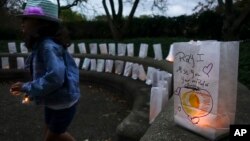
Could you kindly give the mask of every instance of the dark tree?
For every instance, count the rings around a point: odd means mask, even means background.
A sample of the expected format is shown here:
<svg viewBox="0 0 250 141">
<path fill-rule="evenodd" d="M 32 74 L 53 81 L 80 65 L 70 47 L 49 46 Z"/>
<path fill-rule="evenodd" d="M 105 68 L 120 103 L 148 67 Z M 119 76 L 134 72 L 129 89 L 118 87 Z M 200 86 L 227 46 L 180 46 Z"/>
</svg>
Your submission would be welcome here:
<svg viewBox="0 0 250 141">
<path fill-rule="evenodd" d="M 114 0 L 109 0 L 109 2 L 111 10 L 109 10 L 107 4 L 107 0 L 102 0 L 102 2 L 107 18 L 108 23 L 112 33 L 114 39 L 119 40 L 123 39 L 125 34 L 128 32 L 129 28 L 129 26 L 133 18 L 139 3 L 141 3 L 140 2 L 140 0 L 133 0 L 135 1 L 129 0 L 118 0 L 117 4 L 118 2 L 117 8 L 114 2 Z M 166 6 L 166 1 L 168 0 L 154 0 L 153 3 L 152 7 L 156 7 L 161 10 L 165 10 Z M 124 18 L 123 13 L 124 7 L 124 2 L 130 2 L 132 6 L 132 7 L 128 16 L 129 17 Z M 145 1 L 141 1 L 142 2 L 146 2 Z M 115 10 L 117 9 L 117 11 Z"/>
<path fill-rule="evenodd" d="M 210 8 L 214 8 L 215 11 L 221 14 L 223 18 L 223 22 L 222 35 L 225 40 L 232 40 L 239 39 L 240 33 L 245 25 L 246 21 L 250 16 L 250 0 L 206 0 L 206 3 L 199 3 L 197 7 L 195 8 L 199 7 L 201 12 L 202 11 L 203 11 Z M 217 3 L 216 7 L 211 7 L 216 1 Z"/>
</svg>

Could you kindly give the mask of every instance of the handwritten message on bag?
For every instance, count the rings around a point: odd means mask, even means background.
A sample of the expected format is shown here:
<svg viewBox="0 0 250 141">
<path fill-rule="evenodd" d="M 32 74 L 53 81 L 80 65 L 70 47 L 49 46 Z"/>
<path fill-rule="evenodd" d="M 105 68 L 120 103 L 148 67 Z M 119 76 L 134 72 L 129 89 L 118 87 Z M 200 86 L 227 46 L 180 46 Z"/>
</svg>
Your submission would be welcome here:
<svg viewBox="0 0 250 141">
<path fill-rule="evenodd" d="M 238 44 L 234 42 L 203 41 L 202 42 L 186 43 L 177 43 L 173 44 L 174 52 L 174 67 L 173 71 L 174 75 L 174 103 L 175 113 L 174 118 L 176 123 L 211 139 L 214 139 L 228 131 L 229 125 L 233 123 L 235 110 L 237 89 L 237 61 L 238 55 L 237 50 Z"/>
</svg>

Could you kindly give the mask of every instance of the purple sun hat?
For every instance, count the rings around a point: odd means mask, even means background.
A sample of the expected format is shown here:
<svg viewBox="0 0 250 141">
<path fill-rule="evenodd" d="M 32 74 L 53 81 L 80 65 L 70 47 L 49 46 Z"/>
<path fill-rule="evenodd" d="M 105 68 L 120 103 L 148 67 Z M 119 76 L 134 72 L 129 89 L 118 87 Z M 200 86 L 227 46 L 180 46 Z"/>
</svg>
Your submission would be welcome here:
<svg viewBox="0 0 250 141">
<path fill-rule="evenodd" d="M 54 3 L 53 3 L 49 0 L 28 0 L 22 15 L 17 15 L 20 17 L 27 17 L 41 19 L 56 22 L 60 22 L 59 18 L 58 17 L 58 6 Z"/>
</svg>

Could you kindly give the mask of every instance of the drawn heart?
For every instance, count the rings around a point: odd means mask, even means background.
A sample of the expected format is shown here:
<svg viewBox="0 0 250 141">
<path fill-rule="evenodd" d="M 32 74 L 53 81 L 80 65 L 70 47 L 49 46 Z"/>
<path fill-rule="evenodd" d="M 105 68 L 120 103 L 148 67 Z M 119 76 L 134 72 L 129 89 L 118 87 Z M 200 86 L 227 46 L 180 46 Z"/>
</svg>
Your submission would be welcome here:
<svg viewBox="0 0 250 141">
<path fill-rule="evenodd" d="M 209 76 L 209 74 L 213 67 L 213 64 L 211 62 L 209 65 L 205 66 L 204 65 L 203 72 Z"/>
</svg>

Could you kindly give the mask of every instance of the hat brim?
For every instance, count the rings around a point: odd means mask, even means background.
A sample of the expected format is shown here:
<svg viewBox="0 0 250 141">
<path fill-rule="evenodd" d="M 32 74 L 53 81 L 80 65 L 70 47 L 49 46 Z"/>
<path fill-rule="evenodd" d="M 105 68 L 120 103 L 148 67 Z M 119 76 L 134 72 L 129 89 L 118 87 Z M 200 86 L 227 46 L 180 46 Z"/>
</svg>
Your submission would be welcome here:
<svg viewBox="0 0 250 141">
<path fill-rule="evenodd" d="M 38 15 L 40 16 L 36 15 L 17 15 L 17 17 L 24 18 L 29 18 L 40 19 L 49 21 L 54 22 L 60 23 L 61 21 L 61 20 L 54 18 L 46 16 L 44 16 Z"/>
</svg>

